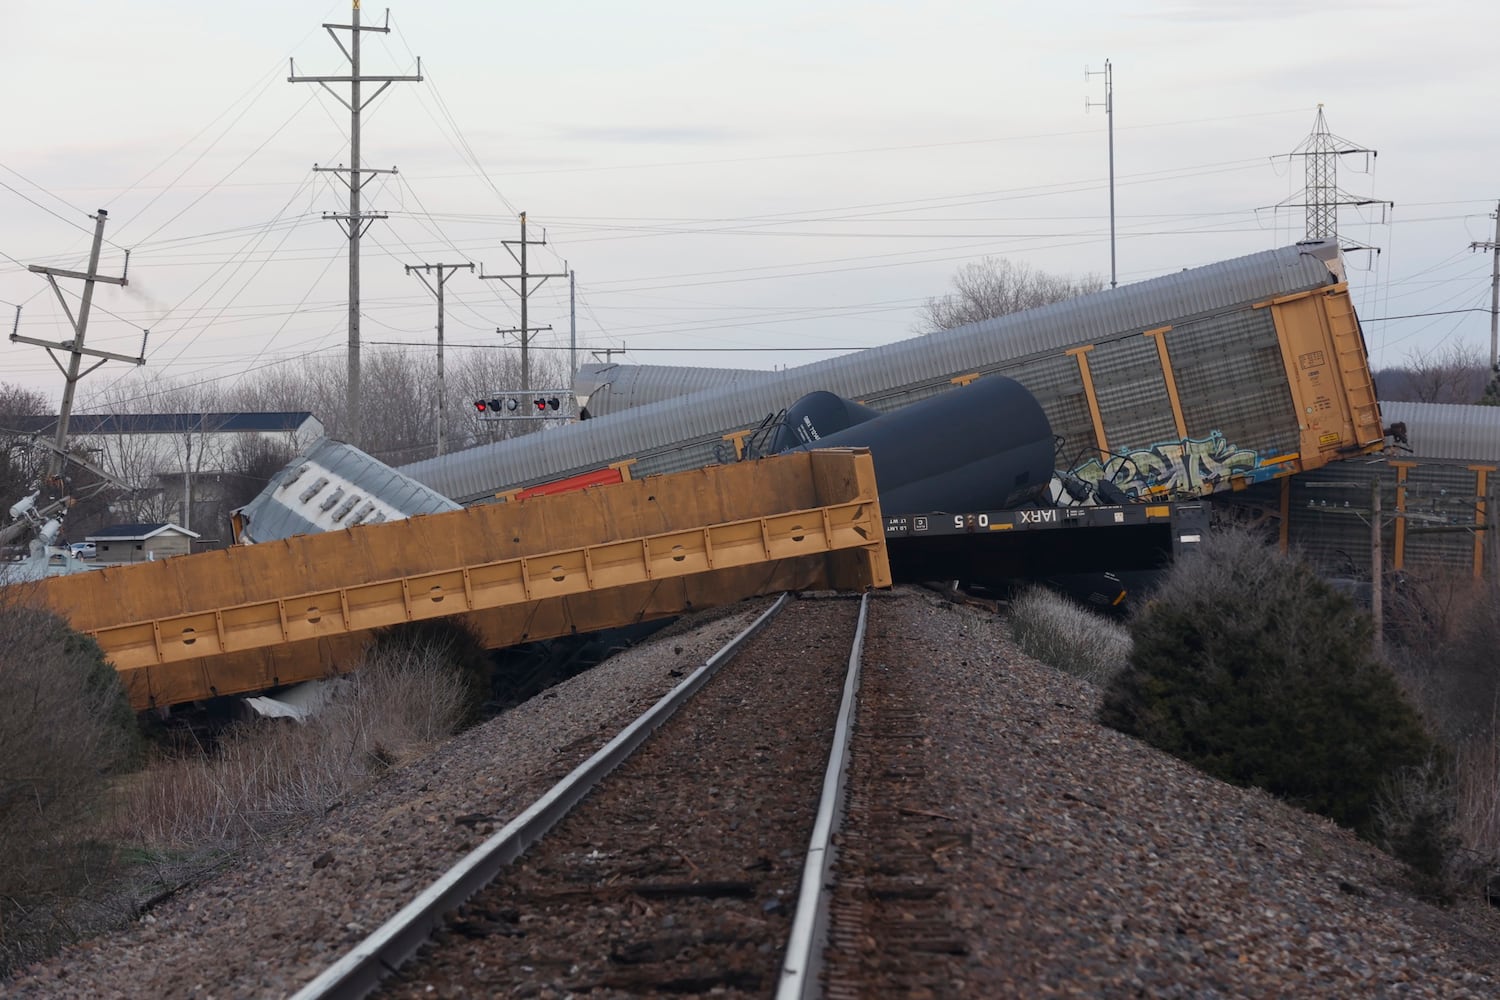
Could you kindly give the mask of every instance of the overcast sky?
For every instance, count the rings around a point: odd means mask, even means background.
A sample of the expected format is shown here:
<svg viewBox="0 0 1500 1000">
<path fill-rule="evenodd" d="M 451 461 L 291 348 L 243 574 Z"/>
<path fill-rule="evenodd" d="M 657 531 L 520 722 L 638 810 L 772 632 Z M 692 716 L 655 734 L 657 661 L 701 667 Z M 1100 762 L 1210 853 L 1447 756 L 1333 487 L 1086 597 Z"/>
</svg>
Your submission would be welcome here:
<svg viewBox="0 0 1500 1000">
<path fill-rule="evenodd" d="M 944 293 L 959 265 L 993 254 L 1059 274 L 1111 276 L 1109 154 L 1103 67 L 1113 64 L 1117 276 L 1121 284 L 1295 242 L 1304 232 L 1303 198 L 1304 161 L 1287 157 L 1309 136 L 1320 102 L 1333 133 L 1380 155 L 1341 157 L 1338 183 L 1351 197 L 1395 204 L 1341 210 L 1340 237 L 1382 250 L 1350 255 L 1351 281 L 1376 367 L 1462 344 L 1489 358 L 1491 257 L 1469 245 L 1494 238 L 1500 171 L 1493 47 L 1500 34 L 1500 3 L 1185 0 L 1177 3 L 861 2 L 396 2 L 387 34 L 363 34 L 364 73 L 414 75 L 419 55 L 424 82 L 392 84 L 365 112 L 363 163 L 400 171 L 368 183 L 366 210 L 384 212 L 363 241 L 363 341 L 435 346 L 436 302 L 402 264 L 475 262 L 491 274 L 515 271 L 499 241 L 518 239 L 517 212 L 528 212 L 532 270 L 577 272 L 579 352 L 625 347 L 624 361 L 770 369 L 910 337 L 923 300 Z M 130 249 L 129 288 L 99 286 L 87 345 L 132 355 L 149 327 L 148 372 L 178 382 L 212 380 L 346 350 L 347 240 L 322 213 L 348 210 L 339 176 L 311 168 L 348 163 L 348 111 L 318 85 L 287 82 L 289 57 L 300 74 L 346 74 L 348 63 L 321 22 L 349 23 L 350 3 L 273 0 L 239 6 L 170 0 L 59 3 L 4 0 L 0 72 L 7 98 L 0 125 L 0 311 L 27 336 L 63 340 L 72 334 L 51 290 L 26 264 L 84 269 L 96 208 L 109 211 L 102 273 L 119 275 Z M 519 322 L 514 293 L 461 271 L 447 283 L 447 345 L 514 344 L 494 331 Z M 0 341 L 0 377 L 60 397 L 63 378 L 41 348 Z M 568 345 L 567 280 L 552 279 L 531 297 L 530 319 L 545 350 Z M 132 369 L 112 361 L 81 383 L 81 403 Z M 363 22 L 385 24 L 385 6 L 366 5 Z M 61 281 L 75 310 L 81 282 Z"/>
</svg>

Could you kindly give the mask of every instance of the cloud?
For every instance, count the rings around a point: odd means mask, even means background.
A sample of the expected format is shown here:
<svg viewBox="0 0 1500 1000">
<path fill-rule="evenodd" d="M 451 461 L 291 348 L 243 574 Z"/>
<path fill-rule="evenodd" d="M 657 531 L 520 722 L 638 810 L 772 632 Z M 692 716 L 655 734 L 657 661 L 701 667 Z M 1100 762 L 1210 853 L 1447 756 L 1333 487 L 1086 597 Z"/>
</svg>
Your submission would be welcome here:
<svg viewBox="0 0 1500 1000">
<path fill-rule="evenodd" d="M 722 143 L 743 137 L 724 129 L 711 126 L 665 127 L 655 126 L 604 126 L 566 129 L 559 133 L 559 138 L 572 141 L 637 144 L 681 144 Z"/>
<path fill-rule="evenodd" d="M 1247 21 L 1263 22 L 1274 19 L 1294 19 L 1307 16 L 1327 14 L 1341 10 L 1368 10 L 1373 6 L 1379 8 L 1382 4 L 1358 3 L 1353 0 L 1325 0 L 1321 3 L 1312 5 L 1296 0 L 1180 0 L 1156 10 L 1126 15 L 1141 20 L 1208 23 L 1227 23 Z"/>
</svg>

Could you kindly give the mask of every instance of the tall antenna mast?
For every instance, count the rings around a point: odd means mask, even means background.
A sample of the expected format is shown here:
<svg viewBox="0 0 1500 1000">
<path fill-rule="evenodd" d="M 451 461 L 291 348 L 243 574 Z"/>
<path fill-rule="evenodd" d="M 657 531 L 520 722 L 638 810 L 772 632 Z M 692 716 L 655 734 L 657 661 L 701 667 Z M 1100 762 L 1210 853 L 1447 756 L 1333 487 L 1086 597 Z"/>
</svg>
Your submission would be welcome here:
<svg viewBox="0 0 1500 1000">
<path fill-rule="evenodd" d="M 1100 75 L 1104 76 L 1105 98 L 1103 105 L 1106 112 L 1108 137 L 1109 163 L 1110 246 L 1111 258 L 1111 288 L 1117 287 L 1116 252 L 1115 189 L 1113 141 L 1112 61 L 1106 59 L 1103 71 L 1089 71 L 1086 66 L 1085 75 L 1086 83 L 1089 77 Z M 1085 111 L 1094 106 L 1099 106 L 1099 102 L 1090 102 L 1086 97 Z"/>
<path fill-rule="evenodd" d="M 346 438 L 359 445 L 361 437 L 360 408 L 359 245 L 361 235 L 373 220 L 388 217 L 383 213 L 363 213 L 362 204 L 363 174 L 397 173 L 397 169 L 382 170 L 361 168 L 361 112 L 393 82 L 422 81 L 419 57 L 416 76 L 361 75 L 361 34 L 367 31 L 389 33 L 389 10 L 384 26 L 362 26 L 360 0 L 352 0 L 352 23 L 347 25 L 323 23 L 324 27 L 350 62 L 350 75 L 322 76 L 298 76 L 291 60 L 288 82 L 308 82 L 320 84 L 349 109 L 351 114 L 350 147 L 350 167 L 314 167 L 314 172 L 348 173 L 349 206 L 347 214 L 325 212 L 322 218 L 338 220 L 349 240 L 348 351 L 348 381 L 346 401 Z M 361 98 L 361 82 L 378 82 L 382 85 L 366 99 Z M 349 83 L 351 93 L 347 99 L 331 87 L 330 83 Z M 347 48 L 334 29 L 351 31 L 351 44 Z"/>
</svg>

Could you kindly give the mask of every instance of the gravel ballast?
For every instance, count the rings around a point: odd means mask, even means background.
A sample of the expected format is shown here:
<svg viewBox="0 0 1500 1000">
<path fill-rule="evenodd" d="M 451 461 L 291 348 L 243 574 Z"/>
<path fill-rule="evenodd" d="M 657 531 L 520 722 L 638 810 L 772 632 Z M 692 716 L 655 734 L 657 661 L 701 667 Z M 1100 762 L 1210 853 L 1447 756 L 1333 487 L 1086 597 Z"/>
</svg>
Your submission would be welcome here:
<svg viewBox="0 0 1500 1000">
<path fill-rule="evenodd" d="M 1257 793 L 1228 786 L 1093 721 L 1097 689 L 1019 654 L 994 616 L 904 588 L 879 598 L 891 654 L 878 668 L 903 672 L 925 701 L 930 809 L 964 819 L 972 843 L 944 855 L 954 922 L 969 939 L 969 953 L 953 961 L 953 996 L 1484 997 L 1500 996 L 1500 912 L 1474 900 L 1443 909 L 1420 901 L 1407 889 L 1402 865 L 1334 825 Z M 704 621 L 687 621 L 390 774 L 379 786 L 203 885 L 178 894 L 123 931 L 76 946 L 0 985 L 0 994 L 30 997 L 241 997 L 288 995 L 371 931 L 449 865 L 579 763 L 765 608 L 762 599 Z"/>
</svg>

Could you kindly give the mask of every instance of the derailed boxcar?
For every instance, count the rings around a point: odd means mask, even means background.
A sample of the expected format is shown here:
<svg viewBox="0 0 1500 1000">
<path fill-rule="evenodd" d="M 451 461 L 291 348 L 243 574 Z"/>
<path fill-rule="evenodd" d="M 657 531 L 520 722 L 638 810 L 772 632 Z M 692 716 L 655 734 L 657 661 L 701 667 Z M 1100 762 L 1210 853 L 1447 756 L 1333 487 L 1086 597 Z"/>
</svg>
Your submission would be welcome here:
<svg viewBox="0 0 1500 1000">
<path fill-rule="evenodd" d="M 727 374 L 704 368 L 678 372 L 652 392 L 622 392 L 632 370 L 622 367 L 585 372 L 592 420 L 403 467 L 402 472 L 463 503 L 628 461 L 636 477 L 732 460 L 755 429 L 808 393 L 823 390 L 883 412 L 924 400 L 985 374 L 1002 374 L 1023 385 L 1040 403 L 1060 444 L 1059 467 L 1082 480 L 1109 481 L 1133 498 L 1193 498 L 1309 469 L 1384 447 L 1383 431 L 1363 341 L 1335 244 L 1319 240 L 1215 264 L 780 372 Z M 640 406 L 615 406 L 627 396 L 655 400 Z"/>
</svg>

